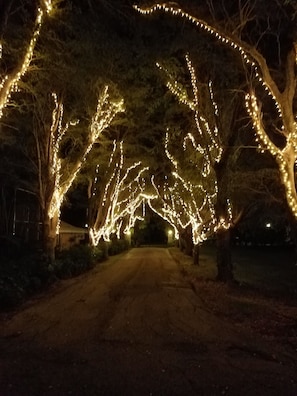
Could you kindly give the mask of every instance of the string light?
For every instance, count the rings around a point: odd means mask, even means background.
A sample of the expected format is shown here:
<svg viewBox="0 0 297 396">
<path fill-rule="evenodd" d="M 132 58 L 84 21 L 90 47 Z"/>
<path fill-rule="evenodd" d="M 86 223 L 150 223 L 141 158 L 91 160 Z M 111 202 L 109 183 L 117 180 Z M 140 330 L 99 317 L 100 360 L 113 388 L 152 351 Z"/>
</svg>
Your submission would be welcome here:
<svg viewBox="0 0 297 396">
<path fill-rule="evenodd" d="M 143 217 L 137 213 L 138 208 L 141 208 L 142 203 L 151 196 L 145 194 L 145 185 L 142 181 L 144 172 L 148 170 L 148 167 L 143 167 L 140 161 L 134 163 L 130 166 L 125 166 L 125 159 L 124 155 L 123 142 L 119 142 L 113 141 L 113 148 L 106 173 L 108 175 L 103 194 L 98 193 L 96 204 L 96 212 L 94 218 L 94 223 L 90 228 L 90 236 L 91 242 L 95 247 L 101 239 L 109 242 L 111 234 L 115 234 L 119 236 L 122 229 L 126 234 L 133 227 L 137 219 L 142 221 Z M 126 226 L 122 227 L 125 219 Z M 97 183 L 97 179 L 93 184 Z"/>
<path fill-rule="evenodd" d="M 0 82 L 0 119 L 3 115 L 3 110 L 9 103 L 12 93 L 18 91 L 18 85 L 20 80 L 26 73 L 32 60 L 33 54 L 40 31 L 43 23 L 45 13 L 48 15 L 52 12 L 53 9 L 51 0 L 41 2 L 45 9 L 45 12 L 41 9 L 43 8 L 38 8 L 35 23 L 35 25 L 30 42 L 26 50 L 22 61 L 11 73 L 4 76 Z M 0 60 L 2 56 L 2 44 L 1 46 L 1 51 Z"/>
<path fill-rule="evenodd" d="M 282 183 L 285 188 L 286 198 L 289 206 L 294 216 L 297 218 L 297 197 L 295 179 L 295 165 L 297 158 L 297 125 L 296 121 L 292 122 L 289 133 L 286 133 L 286 146 L 282 149 L 278 148 L 270 139 L 266 134 L 260 109 L 257 102 L 257 98 L 252 90 L 251 93 L 246 95 L 246 108 L 253 122 L 253 126 L 256 134 L 256 140 L 261 151 L 268 151 L 274 156 L 279 167 Z"/>
<path fill-rule="evenodd" d="M 43 2 L 42 2 L 44 7 L 45 7 L 47 15 L 48 14 L 49 14 L 53 11 L 52 0 L 43 0 Z"/>
<path fill-rule="evenodd" d="M 61 206 L 65 196 L 80 170 L 95 142 L 103 131 L 109 126 L 118 113 L 124 111 L 122 100 L 118 102 L 109 100 L 108 89 L 107 85 L 99 96 L 96 111 L 91 121 L 89 129 L 88 140 L 80 158 L 75 163 L 64 165 L 65 160 L 60 158 L 61 143 L 70 126 L 78 125 L 79 119 L 63 125 L 63 118 L 64 110 L 63 103 L 60 101 L 55 93 L 52 94 L 55 105 L 52 114 L 52 122 L 50 132 L 50 158 L 49 158 L 51 177 L 54 182 L 53 192 L 50 200 L 48 214 L 50 219 L 59 218 Z M 57 227 L 57 234 L 59 230 Z"/>
<path fill-rule="evenodd" d="M 194 17 L 181 9 L 177 6 L 170 5 L 165 3 L 161 4 L 156 4 L 152 6 L 148 7 L 139 7 L 138 5 L 134 5 L 133 8 L 140 13 L 144 15 L 149 15 L 159 11 L 172 14 L 172 15 L 181 17 L 187 20 L 198 28 L 210 34 L 223 43 L 228 45 L 240 52 L 240 53 L 244 60 L 252 66 L 256 66 L 252 56 L 250 56 L 249 51 L 250 48 L 234 38 L 232 38 L 216 29 L 217 28 L 212 27 L 204 21 Z"/>
<path fill-rule="evenodd" d="M 178 83 L 164 66 L 158 64 L 158 68 L 165 72 L 169 79 L 166 85 L 171 92 L 182 104 L 187 106 L 193 113 L 197 132 L 197 137 L 192 133 L 187 133 L 182 142 L 184 151 L 192 149 L 196 152 L 197 165 L 201 166 L 200 177 L 196 176 L 200 181 L 199 185 L 182 176 L 181 166 L 169 149 L 169 129 L 167 129 L 165 139 L 165 152 L 173 167 L 172 175 L 175 179 L 174 185 L 169 188 L 166 182 L 162 192 L 159 186 L 155 184 L 152 178 L 152 183 L 159 200 L 150 202 L 151 207 L 172 225 L 176 230 L 183 229 L 191 225 L 192 229 L 193 241 L 197 245 L 221 229 L 228 229 L 232 223 L 232 213 L 229 212 L 231 202 L 227 201 L 226 218 L 217 218 L 215 207 L 218 193 L 216 177 L 214 168 L 216 163 L 220 161 L 223 150 L 221 146 L 216 121 L 219 115 L 219 110 L 214 98 L 212 82 L 208 83 L 208 96 L 212 111 L 208 116 L 208 120 L 203 116 L 199 99 L 199 85 L 195 70 L 188 54 L 186 57 L 186 62 L 191 81 L 191 92 L 194 99 L 190 99 L 188 93 Z M 185 158 L 191 158 L 191 155 L 183 154 Z"/>
<path fill-rule="evenodd" d="M 297 196 L 295 180 L 295 165 L 297 161 L 297 134 L 296 115 L 293 104 L 296 93 L 296 84 L 295 71 L 297 60 L 297 45 L 293 42 L 293 48 L 289 51 L 286 64 L 286 84 L 284 89 L 281 93 L 271 74 L 265 59 L 256 48 L 249 45 L 236 38 L 230 36 L 209 25 L 204 21 L 194 17 L 181 9 L 177 5 L 165 4 L 156 4 L 150 7 L 140 7 L 134 4 L 134 8 L 141 14 L 148 15 L 160 11 L 184 18 L 201 30 L 214 37 L 223 44 L 229 46 L 238 52 L 245 63 L 250 67 L 253 72 L 254 78 L 263 88 L 267 95 L 272 98 L 280 120 L 282 125 L 280 130 L 286 140 L 286 146 L 282 149 L 277 148 L 270 138 L 266 130 L 263 122 L 261 113 L 258 108 L 256 95 L 252 90 L 246 97 L 246 106 L 253 123 L 256 139 L 262 153 L 266 150 L 274 156 L 278 165 L 282 184 L 285 188 L 286 196 L 288 204 L 294 216 L 297 218 Z M 169 88 L 177 94 L 179 93 L 174 84 L 171 84 Z M 180 97 L 181 102 L 185 100 L 181 95 Z"/>
</svg>

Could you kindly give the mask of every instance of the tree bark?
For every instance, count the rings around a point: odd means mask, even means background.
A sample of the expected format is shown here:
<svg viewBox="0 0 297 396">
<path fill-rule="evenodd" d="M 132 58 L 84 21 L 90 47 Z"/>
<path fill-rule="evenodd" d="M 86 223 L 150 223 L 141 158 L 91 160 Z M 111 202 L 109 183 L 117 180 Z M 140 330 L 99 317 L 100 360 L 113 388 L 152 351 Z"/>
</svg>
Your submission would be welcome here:
<svg viewBox="0 0 297 396">
<path fill-rule="evenodd" d="M 186 255 L 192 256 L 193 254 L 193 244 L 191 227 L 190 226 L 183 230 L 179 233 L 180 237 L 180 248 L 182 252 Z"/>
<path fill-rule="evenodd" d="M 226 229 L 222 228 L 216 232 L 217 247 L 217 280 L 224 282 L 228 282 L 234 279 L 233 272 L 233 268 L 231 250 L 231 237 L 230 228 Z M 218 190 L 217 194 L 216 213 L 217 221 L 221 218 L 228 219 L 228 207 L 227 203 L 228 193 L 228 161 L 230 148 L 224 150 L 221 160 L 215 167 L 217 182 L 217 186 Z M 230 143 L 233 141 L 230 137 Z"/>
<path fill-rule="evenodd" d="M 233 272 L 233 267 L 231 253 L 231 246 L 230 229 L 225 230 L 219 230 L 217 233 L 217 269 L 218 271 L 217 276 L 217 280 L 224 282 L 229 282 L 234 279 Z"/>
<path fill-rule="evenodd" d="M 197 244 L 193 246 L 193 264 L 199 266 L 200 262 L 200 246 L 201 245 Z"/>
<path fill-rule="evenodd" d="M 288 214 L 289 232 L 289 236 L 291 241 L 293 245 L 293 257 L 295 265 L 297 265 L 297 224 L 295 216 L 293 215 L 291 211 Z"/>
<path fill-rule="evenodd" d="M 43 224 L 43 251 L 48 261 L 48 264 L 52 264 L 54 262 L 55 258 L 55 254 L 57 239 L 57 227 L 59 219 L 58 215 L 54 216 L 53 218 L 49 218 L 49 217 L 46 213 L 45 218 Z"/>
</svg>

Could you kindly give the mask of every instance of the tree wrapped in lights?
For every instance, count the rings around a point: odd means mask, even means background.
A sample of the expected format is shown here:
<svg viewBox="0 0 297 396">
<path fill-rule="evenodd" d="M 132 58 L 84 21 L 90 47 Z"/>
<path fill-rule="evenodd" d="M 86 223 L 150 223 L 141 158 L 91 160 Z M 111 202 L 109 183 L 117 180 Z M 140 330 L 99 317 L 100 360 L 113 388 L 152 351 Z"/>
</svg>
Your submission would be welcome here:
<svg viewBox="0 0 297 396">
<path fill-rule="evenodd" d="M 185 187 L 181 182 L 180 178 L 173 176 L 172 184 L 169 184 L 167 175 L 164 182 L 157 184 L 152 176 L 151 182 L 155 190 L 155 195 L 148 202 L 151 209 L 171 225 L 174 231 L 174 236 L 176 240 L 179 240 L 180 247 L 186 253 L 184 254 L 192 255 L 193 251 L 193 242 L 192 223 L 196 224 L 197 222 L 198 211 L 196 211 L 197 205 L 193 191 L 193 187 L 187 186 Z M 193 217 L 193 207 L 195 212 Z"/>
<path fill-rule="evenodd" d="M 176 160 L 169 150 L 169 139 L 167 132 L 166 139 L 166 154 L 171 161 L 174 169 L 172 173 L 173 182 L 171 186 L 166 181 L 162 187 L 152 181 L 155 190 L 162 202 L 161 209 L 163 216 L 172 224 L 175 229 L 179 230 L 179 234 L 190 225 L 192 229 L 193 244 L 198 245 L 204 241 L 216 231 L 215 203 L 217 194 L 216 181 L 212 173 L 212 177 L 201 174 L 202 177 L 199 177 L 197 161 L 194 165 L 195 171 L 193 175 L 193 170 L 189 172 L 181 162 Z M 196 151 L 196 147 L 192 147 L 183 149 L 183 155 L 186 159 L 193 157 L 191 151 Z M 204 156 L 199 155 L 200 159 Z M 197 151 L 195 156 L 197 160 Z M 183 140 L 186 141 L 188 136 Z"/>
<path fill-rule="evenodd" d="M 297 197 L 295 177 L 295 165 L 297 158 L 297 134 L 296 111 L 296 74 L 297 52 L 297 41 L 291 33 L 285 44 L 287 50 L 283 57 L 284 61 L 280 60 L 282 75 L 280 79 L 269 66 L 269 61 L 256 46 L 243 40 L 239 29 L 234 30 L 239 34 L 230 33 L 225 29 L 211 26 L 206 22 L 187 13 L 177 6 L 169 4 L 159 4 L 146 8 L 134 7 L 143 14 L 151 14 L 157 11 L 162 11 L 187 20 L 200 30 L 215 38 L 224 45 L 228 46 L 239 53 L 245 65 L 252 73 L 251 90 L 246 96 L 246 106 L 252 119 L 256 137 L 260 150 L 267 151 L 275 157 L 278 165 L 282 184 L 285 190 L 287 201 L 293 215 L 297 218 Z M 278 120 L 272 129 L 263 115 L 262 105 L 272 101 L 276 110 Z M 282 137 L 281 142 L 276 143 L 271 134 L 271 129 L 275 130 L 278 135 Z M 247 20 L 242 20 L 240 26 L 247 26 Z M 260 92 L 256 85 L 260 86 L 264 89 Z M 288 8 L 292 2 L 287 2 Z M 293 19 L 294 8 L 291 13 Z M 265 95 L 263 100 L 263 91 Z"/>
<path fill-rule="evenodd" d="M 179 191 L 175 188 L 179 185 L 176 181 L 171 187 L 168 182 L 168 176 L 163 177 L 166 179 L 159 184 L 155 183 L 155 178 L 153 175 L 151 178 L 151 183 L 155 191 L 155 195 L 152 195 L 151 199 L 148 200 L 148 203 L 151 209 L 160 216 L 172 226 L 174 230 L 174 235 L 175 239 L 179 239 L 181 230 L 186 228 L 190 223 L 182 206 L 182 201 L 178 199 Z"/>
<path fill-rule="evenodd" d="M 108 87 L 107 85 L 99 96 L 96 111 L 92 118 L 87 136 L 79 155 L 73 162 L 67 157 L 62 158 L 61 154 L 65 138 L 70 134 L 70 130 L 78 124 L 78 121 L 63 123 L 64 108 L 61 99 L 53 93 L 54 103 L 51 126 L 47 133 L 48 139 L 45 141 L 38 138 L 39 131 L 36 130 L 35 138 L 38 162 L 39 188 L 39 192 L 40 202 L 43 214 L 43 235 L 45 252 L 52 261 L 54 257 L 54 252 L 59 225 L 60 209 L 65 196 L 83 165 L 90 151 L 102 132 L 109 126 L 117 114 L 123 111 L 123 101 L 113 101 L 109 99 Z"/>
<path fill-rule="evenodd" d="M 112 151 L 107 168 L 100 172 L 100 165 L 96 166 L 96 171 L 94 179 L 89 189 L 89 196 L 91 203 L 91 207 L 89 219 L 90 236 L 92 244 L 95 246 L 101 241 L 109 241 L 112 234 L 120 235 L 122 231 L 127 233 L 138 217 L 137 210 L 146 198 L 145 189 L 145 185 L 143 181 L 144 172 L 149 169 L 143 166 L 140 161 L 134 163 L 126 166 L 123 149 L 123 142 L 118 142 L 114 141 Z"/>
<path fill-rule="evenodd" d="M 186 106 L 193 116 L 195 128 L 193 132 L 186 133 L 181 143 L 183 148 L 182 154 L 177 160 L 170 152 L 168 135 L 167 133 L 165 147 L 166 154 L 174 169 L 173 175 L 178 183 L 175 190 L 186 191 L 187 198 L 182 202 L 187 219 L 184 223 L 184 229 L 191 223 L 194 246 L 198 245 L 215 233 L 222 235 L 226 233 L 232 224 L 232 217 L 230 201 L 225 195 L 225 191 L 219 191 L 218 185 L 222 186 L 222 180 L 218 176 L 222 158 L 223 150 L 219 133 L 219 124 L 220 116 L 218 106 L 214 99 L 213 87 L 211 80 L 205 86 L 198 81 L 195 70 L 190 59 L 187 54 L 186 62 L 191 81 L 191 91 L 190 96 L 184 87 L 162 66 L 158 65 L 168 75 L 167 88 L 178 98 L 179 102 Z M 189 165 L 194 169 L 186 175 L 183 174 Z M 224 264 L 225 267 L 231 267 L 231 264 Z M 180 203 L 181 196 L 177 199 Z"/>
<path fill-rule="evenodd" d="M 19 82 L 28 70 L 32 59 L 37 40 L 41 30 L 45 16 L 50 14 L 53 11 L 52 0 L 40 0 L 33 29 L 31 34 L 31 38 L 27 47 L 17 61 L 17 65 L 10 65 L 11 70 L 9 71 L 5 70 L 0 76 L 0 118 L 2 117 L 4 108 L 9 104 L 12 93 L 18 91 L 19 87 Z M 7 8 L 5 13 L 6 23 L 9 16 L 10 8 L 13 3 L 8 3 Z M 2 43 L 0 41 L 0 62 L 5 54 L 4 53 Z"/>
</svg>

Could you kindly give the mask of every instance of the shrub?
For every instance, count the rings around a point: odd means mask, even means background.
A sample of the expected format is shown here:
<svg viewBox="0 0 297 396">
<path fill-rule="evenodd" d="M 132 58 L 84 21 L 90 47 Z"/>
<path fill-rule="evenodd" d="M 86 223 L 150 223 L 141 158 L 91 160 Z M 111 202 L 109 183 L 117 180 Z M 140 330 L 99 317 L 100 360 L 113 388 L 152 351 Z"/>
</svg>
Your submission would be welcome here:
<svg viewBox="0 0 297 396">
<path fill-rule="evenodd" d="M 78 246 L 74 246 L 67 250 L 63 250 L 57 254 L 57 258 L 54 265 L 54 271 L 57 276 L 62 279 L 69 278 L 73 276 L 76 276 L 94 267 L 96 263 L 102 260 L 103 256 L 103 252 L 99 248 L 95 248 L 85 245 L 80 245 Z"/>
<path fill-rule="evenodd" d="M 76 276 L 94 267 L 96 263 L 104 260 L 106 256 L 102 246 L 92 247 L 85 245 L 79 245 L 57 253 L 57 257 L 53 265 L 50 264 L 42 252 L 35 249 L 34 251 L 26 246 L 15 246 L 14 249 L 8 249 L 9 254 L 5 254 L 4 249 L 0 250 L 0 310 L 8 310 L 14 308 L 36 292 L 40 291 L 59 278 L 64 279 Z M 109 246 L 109 255 L 118 254 L 129 247 L 128 242 L 123 240 L 114 240 Z"/>
<path fill-rule="evenodd" d="M 24 249 L 18 251 L 18 256 L 12 257 L 1 257 L 0 272 L 0 309 L 10 309 L 20 304 L 24 299 L 41 290 L 54 280 L 53 275 L 49 268 L 48 264 L 41 252 L 33 253 Z"/>
<path fill-rule="evenodd" d="M 108 250 L 109 255 L 115 255 L 120 253 L 124 251 L 129 249 L 130 247 L 129 241 L 125 239 L 112 239 L 112 240 L 109 245 Z"/>
</svg>

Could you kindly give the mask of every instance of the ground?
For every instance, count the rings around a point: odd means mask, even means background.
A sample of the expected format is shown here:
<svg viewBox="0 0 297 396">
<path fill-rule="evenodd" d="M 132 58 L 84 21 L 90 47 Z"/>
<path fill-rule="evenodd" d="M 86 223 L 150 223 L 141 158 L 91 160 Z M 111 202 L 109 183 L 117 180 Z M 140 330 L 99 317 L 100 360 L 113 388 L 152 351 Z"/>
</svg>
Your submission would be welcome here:
<svg viewBox="0 0 297 396">
<path fill-rule="evenodd" d="M 196 267 L 192 265 L 192 258 L 184 255 L 176 249 L 171 249 L 172 255 L 178 262 L 184 274 L 188 279 L 197 294 L 204 302 L 207 309 L 219 316 L 232 321 L 235 325 L 250 329 L 261 335 L 264 339 L 288 345 L 297 355 L 297 267 L 294 262 L 292 251 L 286 247 L 269 247 L 245 248 L 235 248 L 233 253 L 235 264 L 235 283 L 228 285 L 215 281 L 216 275 L 215 250 L 210 247 L 203 248 L 200 257 L 200 265 Z"/>
<path fill-rule="evenodd" d="M 213 281 L 215 268 L 213 257 L 209 252 L 202 253 L 200 267 L 193 267 L 191 259 L 182 255 L 177 248 L 144 247 L 132 249 L 128 252 L 112 258 L 86 274 L 57 284 L 47 292 L 30 301 L 15 312 L 2 316 L 0 331 L 0 396 L 129 395 L 187 396 L 196 395 L 267 395 L 297 396 L 297 306 L 294 293 L 296 282 L 296 270 L 293 264 L 287 266 L 285 281 L 273 282 L 272 267 L 266 269 L 269 287 L 259 290 L 259 284 L 263 284 L 265 271 L 249 285 L 248 280 L 248 271 L 237 257 L 236 272 L 240 282 L 227 286 Z"/>
</svg>

